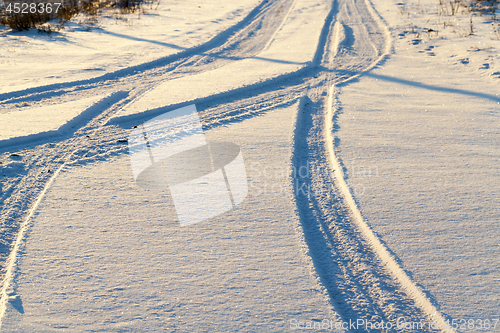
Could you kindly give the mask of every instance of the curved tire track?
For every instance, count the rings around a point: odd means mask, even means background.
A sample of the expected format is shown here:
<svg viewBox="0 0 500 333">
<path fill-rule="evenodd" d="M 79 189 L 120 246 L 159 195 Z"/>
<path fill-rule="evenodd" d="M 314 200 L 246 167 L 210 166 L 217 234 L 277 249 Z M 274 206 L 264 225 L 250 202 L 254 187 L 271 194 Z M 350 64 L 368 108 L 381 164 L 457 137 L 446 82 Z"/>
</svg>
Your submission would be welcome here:
<svg viewBox="0 0 500 333">
<path fill-rule="evenodd" d="M 454 332 L 445 328 L 445 320 L 435 307 L 408 276 L 362 218 L 334 152 L 333 123 L 335 115 L 333 111 L 335 85 L 344 84 L 372 68 L 382 61 L 390 50 L 390 38 L 388 31 L 367 0 L 363 3 L 352 0 L 340 2 L 337 20 L 333 25 L 327 46 L 332 53 L 324 52 L 323 67 L 338 70 L 335 74 L 329 73 L 323 85 L 319 84 L 312 87 L 302 103 L 296 130 L 293 163 L 296 171 L 306 164 L 310 172 L 305 179 L 296 179 L 296 188 L 307 190 L 296 192 L 296 199 L 309 252 L 320 278 L 330 295 L 332 304 L 344 321 L 361 319 L 364 323 L 392 322 L 394 330 L 405 331 L 405 327 L 397 328 L 398 317 L 408 322 L 438 322 L 442 331 Z M 372 28 L 376 25 L 385 32 L 385 43 L 372 37 L 379 33 Z M 371 332 L 373 328 L 356 326 L 355 332 Z M 419 331 L 434 331 L 429 327 L 424 327 Z M 324 85 L 332 85 L 329 90 Z"/>
<path fill-rule="evenodd" d="M 2 235 L 0 242 L 0 261 L 3 278 L 0 288 L 0 325 L 10 295 L 13 291 L 12 281 L 14 277 L 18 251 L 34 212 L 48 189 L 61 170 L 67 165 L 86 156 L 87 152 L 96 150 L 96 145 L 103 150 L 109 149 L 112 144 L 116 145 L 116 136 L 124 133 L 117 128 L 108 130 L 104 128 L 109 119 L 123 106 L 140 97 L 163 81 L 179 76 L 192 74 L 247 57 L 253 56 L 266 46 L 275 29 L 279 29 L 286 17 L 275 13 L 280 6 L 287 9 L 293 5 L 293 0 L 280 0 L 272 2 L 262 2 L 242 21 L 201 46 L 149 63 L 112 73 L 93 79 L 22 90 L 0 95 L 1 105 L 11 108 L 14 104 L 27 101 L 32 102 L 47 101 L 54 98 L 59 102 L 62 95 L 73 99 L 78 98 L 79 93 L 96 90 L 101 94 L 109 93 L 109 106 L 102 109 L 96 116 L 79 126 L 69 138 L 60 140 L 58 144 L 40 144 L 30 149 L 24 149 L 18 154 L 23 156 L 24 168 L 28 170 L 26 176 L 18 178 L 15 184 L 9 184 L 9 195 L 3 197 L 0 213 L 0 231 Z M 131 91 L 127 90 L 131 85 L 138 87 Z M 266 33 L 259 33 L 263 28 Z"/>
</svg>

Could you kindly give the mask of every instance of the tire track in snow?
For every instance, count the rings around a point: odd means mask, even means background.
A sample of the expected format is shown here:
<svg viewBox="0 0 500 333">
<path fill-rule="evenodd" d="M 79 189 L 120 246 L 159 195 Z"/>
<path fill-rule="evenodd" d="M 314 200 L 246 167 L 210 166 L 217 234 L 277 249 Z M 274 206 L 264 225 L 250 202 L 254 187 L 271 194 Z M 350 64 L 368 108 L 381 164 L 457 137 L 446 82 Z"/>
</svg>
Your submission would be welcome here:
<svg viewBox="0 0 500 333">
<path fill-rule="evenodd" d="M 166 80 L 182 76 L 190 75 L 214 68 L 255 55 L 262 50 L 276 29 L 281 28 L 281 21 L 276 20 L 275 12 L 280 6 L 287 7 L 293 0 L 278 0 L 276 1 L 263 1 L 240 22 L 220 33 L 207 42 L 195 47 L 146 63 L 123 69 L 94 78 L 90 79 L 31 88 L 0 94 L 0 107 L 11 104 L 46 100 L 54 97 L 66 95 L 70 93 L 92 89 L 113 88 L 117 90 L 124 90 L 123 85 L 130 85 L 131 81 L 135 81 L 136 88 L 145 84 L 150 88 Z M 265 33 L 269 29 L 272 33 Z"/>
<path fill-rule="evenodd" d="M 124 92 L 117 92 L 100 101 L 96 104 L 106 103 L 110 105 L 75 131 L 71 137 L 60 143 L 58 147 L 50 148 L 51 144 L 42 145 L 34 148 L 27 164 L 29 171 L 9 197 L 5 201 L 0 216 L 2 222 L 1 229 L 2 238 L 1 243 L 10 250 L 7 257 L 5 253 L 1 253 L 3 278 L 0 288 L 0 329 L 10 295 L 15 292 L 12 283 L 15 275 L 18 253 L 33 216 L 40 202 L 63 168 L 80 157 L 82 151 L 96 148 L 90 138 L 99 137 L 100 142 L 108 140 L 116 141 L 115 136 L 110 137 L 101 137 L 97 133 L 102 126 L 102 121 L 119 109 L 121 101 L 128 95 Z"/>
<path fill-rule="evenodd" d="M 114 113 L 126 104 L 138 99 L 161 82 L 175 77 L 193 73 L 193 63 L 199 73 L 209 67 L 224 65 L 228 60 L 233 61 L 239 60 L 232 55 L 249 57 L 260 51 L 274 34 L 262 34 L 254 33 L 264 26 L 272 31 L 281 28 L 286 17 L 276 21 L 275 8 L 291 2 L 293 0 L 282 0 L 271 2 L 263 2 L 244 20 L 244 24 L 240 23 L 215 37 L 210 41 L 186 53 L 187 55 L 174 63 L 165 65 L 158 61 L 146 65 L 158 67 L 137 75 L 137 66 L 106 75 L 109 79 L 99 82 L 100 78 L 44 87 L 34 88 L 0 95 L 3 106 L 26 101 L 41 101 L 67 94 L 76 99 L 75 92 L 99 89 L 101 94 L 106 88 L 110 94 L 115 94 L 121 90 L 128 91 L 130 86 L 135 87 L 125 95 L 121 95 L 110 107 L 105 108 L 86 123 L 78 124 L 80 128 L 67 140 L 53 139 L 60 142 L 55 149 L 49 149 L 53 144 L 38 145 L 30 149 L 24 149 L 22 154 L 25 158 L 28 175 L 22 178 L 4 201 L 0 214 L 2 233 L 1 245 L 5 248 L 0 255 L 3 277 L 0 292 L 0 328 L 10 294 L 14 292 L 12 288 L 12 281 L 15 275 L 16 263 L 19 249 L 34 213 L 45 194 L 64 166 L 81 158 L 81 152 L 91 148 L 88 138 L 95 137 L 97 132 L 105 126 Z M 158 79 L 151 79 L 153 69 L 162 73 Z M 112 138 L 99 138 L 100 143 L 112 141 L 116 143 L 116 139 Z M 229 36 L 228 31 L 237 33 L 227 41 L 222 39 Z M 178 55 L 159 60 L 175 59 Z M 148 83 L 143 87 L 135 82 Z M 240 47 L 242 41 L 246 42 L 244 47 Z M 223 57 L 216 55 L 225 52 Z M 120 85 L 120 80 L 126 81 Z M 210 60 L 204 62 L 203 58 Z M 253 42 L 248 44 L 248 39 Z"/>
<path fill-rule="evenodd" d="M 2 322 L 1 320 L 4 316 L 7 308 L 7 303 L 9 299 L 9 290 L 11 286 L 17 261 L 17 255 L 26 233 L 30 222 L 41 201 L 48 190 L 66 163 L 63 163 L 54 173 L 52 177 L 50 177 L 44 188 L 38 196 L 34 203 L 30 208 L 27 215 L 21 224 L 9 256 L 6 261 L 6 266 L 1 289 L 0 292 L 0 330 Z"/>
<path fill-rule="evenodd" d="M 329 90 L 325 118 L 325 125 L 324 132 L 328 155 L 328 162 L 334 173 L 335 180 L 340 189 L 342 198 L 346 203 L 353 217 L 356 226 L 366 240 L 381 259 L 395 280 L 397 280 L 406 291 L 425 312 L 428 317 L 439 323 L 439 327 L 442 327 L 444 332 L 456 332 L 452 329 L 445 328 L 445 319 L 425 295 L 420 288 L 416 285 L 399 265 L 389 251 L 373 232 L 369 226 L 364 220 L 352 195 L 350 189 L 343 176 L 343 171 L 335 154 L 333 142 L 334 142 L 333 134 L 333 121 L 335 114 L 333 107 L 333 100 L 335 86 L 333 84 Z"/>
<path fill-rule="evenodd" d="M 333 307 L 345 322 L 360 320 L 373 323 L 388 322 L 395 322 L 399 316 L 411 321 L 419 321 L 426 318 L 426 316 L 385 269 L 378 255 L 364 238 L 352 220 L 348 207 L 338 192 L 334 173 L 332 174 L 326 159 L 326 143 L 323 135 L 324 121 L 325 89 L 320 86 L 312 88 L 304 99 L 301 110 L 302 120 L 295 133 L 295 140 L 293 164 L 295 170 L 302 170 L 305 166 L 308 170 L 305 176 L 298 177 L 294 186 L 297 205 L 306 243 L 317 273 L 322 283 L 329 293 Z M 360 332 L 368 332 L 372 330 L 361 327 L 349 331 Z"/>
<path fill-rule="evenodd" d="M 343 173 L 334 151 L 333 124 L 334 115 L 333 108 L 334 85 L 327 91 L 319 85 L 310 90 L 299 113 L 303 118 L 296 128 L 293 164 L 296 170 L 304 166 L 304 160 L 311 175 L 304 179 L 298 179 L 299 183 L 307 189 L 307 194 L 299 191 L 295 194 L 307 244 L 318 275 L 330 294 L 333 307 L 345 321 L 361 319 L 365 322 L 380 323 L 381 321 L 395 323 L 402 317 L 411 322 L 425 322 L 438 321 L 442 332 L 455 332 L 446 328 L 444 318 L 398 264 L 394 258 L 371 230 L 362 217 L 342 173 Z M 369 37 L 369 30 L 363 27 L 357 27 L 347 36 L 346 28 L 353 23 L 349 13 L 356 13 L 358 26 L 362 17 L 364 23 L 366 17 L 359 14 L 354 2 L 345 1 L 332 29 L 331 39 L 327 44 L 332 54 L 324 54 L 324 61 L 336 61 L 337 68 L 344 66 L 358 69 L 346 77 L 329 75 L 330 81 L 344 84 L 370 70 L 384 59 L 391 49 L 389 31 L 371 7 L 370 2 L 365 0 L 366 10 L 380 28 L 384 30 L 386 42 L 380 51 Z M 371 47 L 375 50 L 375 54 L 366 53 L 361 59 L 344 59 L 353 52 L 340 52 L 345 39 L 351 39 L 346 46 L 359 47 L 364 44 L 366 50 Z M 353 331 L 360 332 L 374 330 L 366 327 L 357 328 Z M 421 327 L 421 331 L 433 331 L 430 327 Z M 331 64 L 325 63 L 325 68 L 332 68 Z M 321 96 L 328 95 L 326 103 Z M 304 113 L 311 117 L 304 120 Z M 340 193 L 335 192 L 338 186 Z M 405 327 L 397 330 L 405 331 Z"/>
</svg>

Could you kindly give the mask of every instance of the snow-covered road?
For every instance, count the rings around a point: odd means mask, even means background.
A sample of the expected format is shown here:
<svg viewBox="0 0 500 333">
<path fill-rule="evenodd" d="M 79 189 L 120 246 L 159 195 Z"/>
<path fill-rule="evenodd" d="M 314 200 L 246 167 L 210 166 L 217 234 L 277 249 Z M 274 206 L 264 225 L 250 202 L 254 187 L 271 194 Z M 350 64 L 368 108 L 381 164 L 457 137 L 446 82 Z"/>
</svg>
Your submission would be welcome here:
<svg viewBox="0 0 500 333">
<path fill-rule="evenodd" d="M 357 327 L 337 327 L 336 331 L 364 332 L 379 331 L 381 323 L 391 323 L 391 331 L 408 331 L 396 325 L 400 317 L 409 322 L 437 323 L 441 331 L 454 331 L 444 325 L 450 313 L 439 313 L 440 303 L 430 296 L 425 274 L 414 278 L 391 242 L 371 230 L 378 217 L 363 208 L 371 204 L 360 199 L 345 172 L 337 134 L 342 100 L 336 97 L 341 89 L 384 62 L 392 49 L 389 29 L 368 0 L 281 0 L 260 2 L 234 25 L 197 45 L 151 61 L 90 78 L 41 86 L 33 86 L 0 94 L 0 121 L 4 124 L 32 122 L 22 130 L 1 130 L 0 139 L 2 178 L 0 195 L 2 230 L 1 256 L 4 276 L 0 297 L 1 331 L 42 332 L 63 331 L 221 331 L 286 331 L 299 324 L 358 322 Z M 182 229 L 178 224 L 170 191 L 143 190 L 134 184 L 126 141 L 131 129 L 159 115 L 195 103 L 207 138 L 237 143 L 242 149 L 250 188 L 248 197 L 232 211 Z M 435 331 L 428 324 L 417 331 Z M 288 172 L 306 168 L 306 174 Z M 54 121 L 42 123 L 49 115 Z M 39 119 L 30 114 L 43 114 Z"/>
</svg>

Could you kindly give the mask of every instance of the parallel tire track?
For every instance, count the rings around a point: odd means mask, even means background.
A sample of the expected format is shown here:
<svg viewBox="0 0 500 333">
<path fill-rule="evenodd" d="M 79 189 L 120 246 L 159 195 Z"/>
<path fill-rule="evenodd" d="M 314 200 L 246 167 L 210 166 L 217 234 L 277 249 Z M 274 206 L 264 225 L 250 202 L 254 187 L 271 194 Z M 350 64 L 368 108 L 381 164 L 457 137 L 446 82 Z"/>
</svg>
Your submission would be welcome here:
<svg viewBox="0 0 500 333">
<path fill-rule="evenodd" d="M 362 218 L 350 190 L 343 177 L 343 171 L 335 155 L 333 144 L 334 117 L 333 104 L 335 85 L 344 84 L 361 75 L 381 62 L 390 51 L 390 36 L 386 27 L 371 7 L 369 1 L 359 2 L 346 0 L 341 2 L 336 22 L 332 22 L 330 39 L 327 44 L 332 54 L 324 53 L 323 67 L 338 70 L 336 74 L 328 73 L 326 80 L 310 87 L 309 92 L 301 104 L 295 136 L 293 163 L 296 170 L 307 163 L 311 175 L 306 178 L 297 180 L 300 188 L 306 188 L 307 192 L 296 191 L 296 199 L 309 252 L 321 281 L 330 294 L 332 305 L 345 322 L 359 319 L 366 323 L 391 322 L 393 331 L 406 329 L 394 327 L 400 317 L 409 322 L 439 322 L 439 328 L 447 333 L 454 330 L 445 328 L 445 320 L 423 293 L 408 276 Z M 373 28 L 374 24 L 384 32 L 385 43 L 375 42 L 369 37 L 377 33 Z M 355 332 L 369 332 L 375 330 L 368 326 L 356 327 Z M 428 327 L 422 326 L 420 331 L 433 331 Z M 360 15 L 361 10 L 370 15 Z M 356 24 L 351 30 L 348 25 Z M 351 60 L 353 54 L 358 56 Z M 330 89 L 325 89 L 330 84 Z M 308 115 L 306 120 L 303 115 Z"/>
<path fill-rule="evenodd" d="M 220 33 L 209 41 L 199 46 L 147 63 L 123 69 L 91 79 L 32 88 L 0 94 L 0 107 L 7 107 L 11 104 L 38 101 L 46 102 L 54 97 L 67 95 L 71 93 L 95 89 L 110 88 L 114 90 L 123 90 L 123 86 L 128 85 L 132 82 L 136 82 L 137 88 L 146 85 L 148 89 L 155 86 L 164 81 L 187 75 L 192 75 L 252 56 L 261 51 L 267 44 L 270 38 L 268 31 L 275 31 L 287 17 L 277 16 L 276 12 L 280 7 L 289 8 L 294 0 L 278 0 L 276 1 L 263 1 L 240 22 L 234 26 Z"/>
</svg>

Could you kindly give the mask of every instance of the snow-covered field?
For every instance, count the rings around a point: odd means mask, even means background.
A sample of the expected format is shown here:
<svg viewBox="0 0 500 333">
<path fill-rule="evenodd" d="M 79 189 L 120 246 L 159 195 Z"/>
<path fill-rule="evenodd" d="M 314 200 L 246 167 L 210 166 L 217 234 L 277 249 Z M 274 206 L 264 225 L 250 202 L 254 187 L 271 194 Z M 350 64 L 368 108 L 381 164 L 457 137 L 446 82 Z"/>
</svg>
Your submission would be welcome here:
<svg viewBox="0 0 500 333">
<path fill-rule="evenodd" d="M 80 16 L 61 32 L 49 35 L 33 31 L 0 33 L 0 199 L 2 285 L 0 291 L 0 331 L 7 332 L 275 332 L 299 330 L 350 332 L 499 332 L 500 184 L 500 93 L 498 21 L 491 14 L 467 11 L 465 6 L 452 15 L 450 5 L 439 1 L 295 0 L 217 2 L 206 0 L 165 2 L 145 15 L 108 15 L 89 30 Z M 149 134 L 142 125 L 160 115 L 195 103 L 206 141 L 235 143 L 241 149 L 248 186 L 248 196 L 230 211 L 182 228 L 178 221 L 173 188 L 145 189 L 135 182 L 127 139 L 134 129 L 142 129 L 147 141 Z"/>
</svg>

